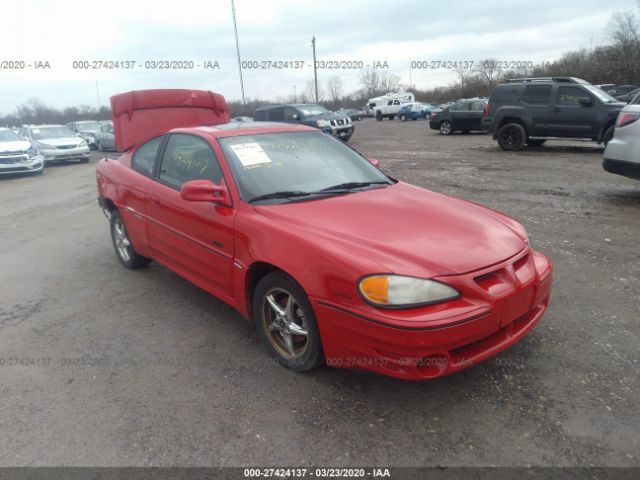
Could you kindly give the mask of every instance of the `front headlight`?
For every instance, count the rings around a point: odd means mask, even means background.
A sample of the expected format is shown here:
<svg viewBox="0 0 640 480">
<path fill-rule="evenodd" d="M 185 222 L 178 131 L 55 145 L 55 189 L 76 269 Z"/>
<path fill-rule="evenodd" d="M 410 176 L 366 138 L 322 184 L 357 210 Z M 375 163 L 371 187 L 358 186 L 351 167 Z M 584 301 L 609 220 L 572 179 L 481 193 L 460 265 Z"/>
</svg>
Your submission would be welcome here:
<svg viewBox="0 0 640 480">
<path fill-rule="evenodd" d="M 325 127 L 330 125 L 330 121 L 326 120 L 318 120 L 317 122 L 317 126 L 320 128 Z"/>
<path fill-rule="evenodd" d="M 84 140 L 80 142 L 78 146 L 81 147 L 89 145 L 86 143 L 88 142 Z"/>
<path fill-rule="evenodd" d="M 347 117 L 347 124 L 351 124 L 352 122 L 352 121 L 351 117 Z"/>
<path fill-rule="evenodd" d="M 27 151 L 28 158 L 33 158 L 37 156 L 38 155 L 38 151 L 35 147 L 31 146 Z"/>
<path fill-rule="evenodd" d="M 379 274 L 365 277 L 360 280 L 358 287 L 361 294 L 364 299 L 375 306 L 391 308 L 409 307 L 437 303 L 459 298 L 460 294 L 457 290 L 443 283 L 434 280 L 403 276 Z"/>
</svg>

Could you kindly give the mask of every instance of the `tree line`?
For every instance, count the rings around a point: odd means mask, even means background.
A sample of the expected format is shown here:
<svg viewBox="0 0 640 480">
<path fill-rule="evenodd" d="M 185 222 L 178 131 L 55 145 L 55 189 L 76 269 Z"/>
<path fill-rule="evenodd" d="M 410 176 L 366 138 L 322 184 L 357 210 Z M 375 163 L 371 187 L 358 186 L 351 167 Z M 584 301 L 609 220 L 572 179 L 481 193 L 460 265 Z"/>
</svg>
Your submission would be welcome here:
<svg viewBox="0 0 640 480">
<path fill-rule="evenodd" d="M 318 84 L 318 102 L 331 110 L 343 107 L 362 107 L 371 98 L 401 90 L 412 91 L 418 101 L 437 103 L 478 96 L 489 96 L 496 85 L 511 78 L 524 77 L 569 76 L 581 78 L 593 84 L 603 84 L 607 83 L 640 85 L 640 23 L 637 12 L 629 10 L 613 14 L 606 28 L 608 43 L 588 49 L 582 48 L 565 52 L 558 59 L 530 69 L 504 69 L 495 58 L 486 58 L 474 63 L 474 69 L 454 69 L 455 78 L 449 85 L 423 89 L 402 83 L 400 76 L 383 70 L 368 68 L 360 71 L 358 77 L 359 89 L 347 93 L 342 78 L 336 75 Z M 0 117 L 0 125 L 15 126 L 27 124 L 51 123 L 62 124 L 77 120 L 106 120 L 111 118 L 110 108 L 103 106 L 99 109 L 85 105 L 58 109 L 47 105 L 37 98 L 33 98 L 16 108 L 14 112 Z M 315 84 L 310 79 L 299 93 L 268 100 L 258 98 L 250 99 L 244 104 L 238 101 L 228 101 L 231 116 L 245 115 L 250 117 L 259 106 L 269 103 L 315 103 Z"/>
</svg>

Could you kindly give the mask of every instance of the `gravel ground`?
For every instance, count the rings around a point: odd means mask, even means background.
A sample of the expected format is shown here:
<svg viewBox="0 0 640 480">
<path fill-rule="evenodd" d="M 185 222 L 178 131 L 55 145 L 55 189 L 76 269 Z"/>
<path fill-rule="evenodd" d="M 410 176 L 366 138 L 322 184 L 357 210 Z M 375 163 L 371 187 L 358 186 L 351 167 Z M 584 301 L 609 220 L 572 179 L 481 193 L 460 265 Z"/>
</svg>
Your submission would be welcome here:
<svg viewBox="0 0 640 480">
<path fill-rule="evenodd" d="M 543 147 L 510 154 L 499 150 L 487 134 L 441 136 L 427 128 L 426 122 L 372 121 L 358 122 L 352 145 L 381 162 L 383 169 L 393 176 L 430 189 L 488 205 L 520 220 L 528 229 L 535 247 L 554 259 L 556 270 L 550 309 L 537 328 L 521 342 L 494 359 L 460 373 L 435 381 L 408 383 L 372 374 L 324 367 L 307 374 L 291 373 L 270 361 L 250 326 L 232 309 L 158 265 L 134 273 L 121 268 L 112 250 L 106 220 L 97 206 L 94 173 L 96 153 L 91 163 L 48 167 L 42 177 L 0 179 L 0 220 L 2 227 L 0 287 L 0 465 L 112 466 L 369 465 L 403 466 L 554 465 L 640 466 L 640 384 L 638 350 L 640 299 L 640 183 L 606 173 L 601 169 L 602 148 L 589 143 L 551 141 Z"/>
</svg>

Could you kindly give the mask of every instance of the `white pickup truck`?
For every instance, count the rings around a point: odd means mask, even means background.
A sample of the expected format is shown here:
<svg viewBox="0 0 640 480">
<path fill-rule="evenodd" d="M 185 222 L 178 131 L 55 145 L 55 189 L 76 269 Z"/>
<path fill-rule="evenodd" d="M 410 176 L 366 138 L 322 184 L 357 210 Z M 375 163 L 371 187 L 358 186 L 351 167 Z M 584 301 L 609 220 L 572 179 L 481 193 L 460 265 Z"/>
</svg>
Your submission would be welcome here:
<svg viewBox="0 0 640 480">
<path fill-rule="evenodd" d="M 415 102 L 415 97 L 413 93 L 409 92 L 401 92 L 397 93 L 387 93 L 386 95 L 370 99 L 366 105 L 372 110 L 376 120 L 380 121 L 385 117 L 391 120 L 393 120 L 403 104 Z"/>
</svg>

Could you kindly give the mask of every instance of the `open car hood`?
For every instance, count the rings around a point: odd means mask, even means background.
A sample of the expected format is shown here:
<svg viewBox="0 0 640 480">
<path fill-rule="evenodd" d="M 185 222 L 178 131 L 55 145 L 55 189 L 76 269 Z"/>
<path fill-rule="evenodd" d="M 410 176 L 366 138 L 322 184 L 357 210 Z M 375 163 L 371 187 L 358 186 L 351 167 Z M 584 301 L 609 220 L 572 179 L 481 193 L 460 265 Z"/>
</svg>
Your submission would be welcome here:
<svg viewBox="0 0 640 480">
<path fill-rule="evenodd" d="M 174 128 L 182 128 L 203 125 L 214 125 L 228 123 L 230 119 L 227 105 L 223 96 L 210 91 L 182 89 L 157 89 L 149 90 L 132 91 L 112 96 L 111 101 L 112 116 L 116 146 L 119 151 L 124 151 L 149 139 L 161 135 Z"/>
</svg>

